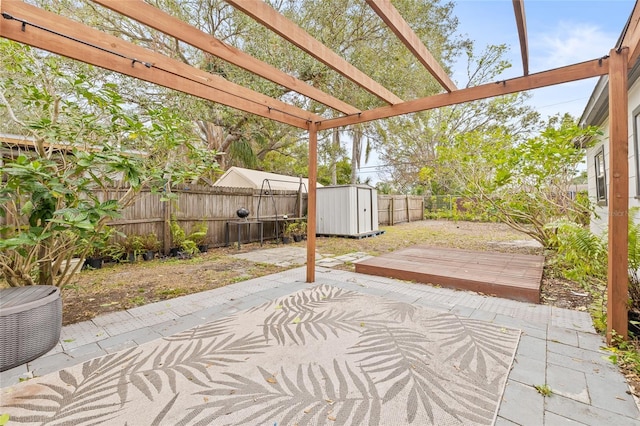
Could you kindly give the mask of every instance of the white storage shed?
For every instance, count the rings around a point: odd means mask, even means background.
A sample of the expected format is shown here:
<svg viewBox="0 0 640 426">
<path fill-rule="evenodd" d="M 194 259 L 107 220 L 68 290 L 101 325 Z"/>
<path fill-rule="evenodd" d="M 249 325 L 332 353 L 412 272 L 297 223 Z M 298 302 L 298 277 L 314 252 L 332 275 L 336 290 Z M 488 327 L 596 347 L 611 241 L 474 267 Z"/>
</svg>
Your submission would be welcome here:
<svg viewBox="0 0 640 426">
<path fill-rule="evenodd" d="M 341 185 L 337 186 L 328 186 L 317 188 L 316 235 L 336 236 L 359 237 L 374 235 L 378 234 L 378 216 L 377 193 L 376 189 L 366 185 Z"/>
</svg>

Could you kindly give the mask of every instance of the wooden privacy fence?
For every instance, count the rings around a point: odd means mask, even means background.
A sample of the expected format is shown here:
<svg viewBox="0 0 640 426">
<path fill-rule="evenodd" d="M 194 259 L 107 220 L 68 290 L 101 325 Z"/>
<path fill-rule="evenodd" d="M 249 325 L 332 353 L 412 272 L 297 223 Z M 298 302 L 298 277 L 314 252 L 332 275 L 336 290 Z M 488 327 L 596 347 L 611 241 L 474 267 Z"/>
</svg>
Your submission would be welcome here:
<svg viewBox="0 0 640 426">
<path fill-rule="evenodd" d="M 173 217 L 188 235 L 197 224 L 204 223 L 208 226 L 206 241 L 212 247 L 224 246 L 226 242 L 226 222 L 239 220 L 235 212 L 242 206 L 250 211 L 249 220 L 261 219 L 263 226 L 264 240 L 278 238 L 277 228 L 284 225 L 283 216 L 288 216 L 289 220 L 306 216 L 307 210 L 307 194 L 294 191 L 274 190 L 265 195 L 258 189 L 187 185 L 171 189 L 177 199 L 169 201 L 161 201 L 163 194 L 143 190 L 138 196 L 133 204 L 124 209 L 122 217 L 107 224 L 126 235 L 142 235 L 155 234 L 162 244 L 165 253 L 170 249 L 171 243 L 170 221 Z M 419 220 L 423 220 L 425 203 L 421 196 L 389 195 L 377 194 L 379 225 L 392 225 Z M 99 200 L 120 199 L 129 188 L 120 187 L 97 191 Z M 258 225 L 250 228 L 241 227 L 243 241 L 258 241 L 260 236 Z M 237 227 L 232 225 L 229 233 L 230 241 L 235 243 Z M 0 225 L 7 219 L 0 217 Z M 280 221 L 275 221 L 276 215 Z"/>
<path fill-rule="evenodd" d="M 378 220 L 380 225 L 388 225 L 392 226 L 400 223 L 416 221 L 424 219 L 424 200 L 422 196 L 394 195 L 382 195 L 378 194 Z"/>
<path fill-rule="evenodd" d="M 188 235 L 196 224 L 205 223 L 208 227 L 206 242 L 211 246 L 221 246 L 225 244 L 225 228 L 228 221 L 240 220 L 235 212 L 243 207 L 250 211 L 249 220 L 264 219 L 263 230 L 265 239 L 276 238 L 276 217 L 281 219 L 285 214 L 290 218 L 301 217 L 307 214 L 306 194 L 300 194 L 296 191 L 284 191 L 274 190 L 262 195 L 258 189 L 215 187 L 190 185 L 171 189 L 177 199 L 169 201 L 161 201 L 162 194 L 143 191 L 133 204 L 124 209 L 122 217 L 108 224 L 126 235 L 139 235 L 156 234 L 167 252 L 171 244 L 170 222 L 173 217 Z M 120 198 L 128 189 L 113 188 L 99 193 L 101 200 Z M 252 240 L 259 240 L 259 227 L 253 226 L 250 231 Z M 229 231 L 231 242 L 236 240 L 235 227 Z M 247 227 L 242 228 L 244 240 L 249 239 Z"/>
</svg>

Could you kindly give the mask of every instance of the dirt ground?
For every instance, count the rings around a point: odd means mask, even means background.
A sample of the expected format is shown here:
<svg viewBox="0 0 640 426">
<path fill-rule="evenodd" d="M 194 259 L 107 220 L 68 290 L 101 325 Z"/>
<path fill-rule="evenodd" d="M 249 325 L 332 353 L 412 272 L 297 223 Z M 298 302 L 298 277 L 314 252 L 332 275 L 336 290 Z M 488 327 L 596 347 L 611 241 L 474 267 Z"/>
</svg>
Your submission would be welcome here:
<svg viewBox="0 0 640 426">
<path fill-rule="evenodd" d="M 273 243 L 261 247 L 257 244 L 245 244 L 240 251 L 234 248 L 215 248 L 193 259 L 166 258 L 128 264 L 106 264 L 102 269 L 81 271 L 63 290 L 63 321 L 65 325 L 91 319 L 99 315 L 215 288 L 245 280 L 278 272 L 286 268 L 265 264 L 258 264 L 231 257 L 231 254 L 276 247 Z M 324 255 L 340 255 L 356 251 L 362 251 L 375 255 L 392 251 L 419 243 L 445 247 L 453 247 L 477 250 L 542 254 L 542 249 L 531 244 L 531 240 L 501 224 L 440 221 L 423 221 L 382 228 L 386 233 L 375 237 L 361 239 L 317 238 L 317 251 Z M 574 283 L 545 275 L 542 287 L 542 303 L 571 309 L 586 310 L 591 302 L 590 297 Z M 304 247 L 306 242 L 300 242 L 297 246 Z M 351 264 L 345 268 L 354 269 Z"/>
</svg>

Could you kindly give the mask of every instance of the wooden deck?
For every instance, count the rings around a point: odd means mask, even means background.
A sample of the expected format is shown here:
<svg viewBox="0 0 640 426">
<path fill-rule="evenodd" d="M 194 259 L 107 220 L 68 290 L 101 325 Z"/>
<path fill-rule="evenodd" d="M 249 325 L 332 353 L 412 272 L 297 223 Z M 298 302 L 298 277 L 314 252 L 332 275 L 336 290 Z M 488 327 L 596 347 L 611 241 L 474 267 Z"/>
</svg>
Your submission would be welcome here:
<svg viewBox="0 0 640 426">
<path fill-rule="evenodd" d="M 540 303 L 540 290 L 544 260 L 543 256 L 486 252 L 441 248 L 419 245 L 386 254 L 356 263 L 356 272 L 442 286 L 449 288 L 468 290 L 515 300 Z"/>
</svg>

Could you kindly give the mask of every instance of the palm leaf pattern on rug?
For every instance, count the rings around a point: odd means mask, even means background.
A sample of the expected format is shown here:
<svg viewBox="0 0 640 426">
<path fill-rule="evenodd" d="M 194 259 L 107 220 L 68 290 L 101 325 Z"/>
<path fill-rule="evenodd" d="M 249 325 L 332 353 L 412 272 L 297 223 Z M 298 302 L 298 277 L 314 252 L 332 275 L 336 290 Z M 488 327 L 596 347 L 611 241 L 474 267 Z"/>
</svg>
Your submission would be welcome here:
<svg viewBox="0 0 640 426">
<path fill-rule="evenodd" d="M 358 296 L 358 293 L 326 285 L 318 285 L 305 292 L 299 292 L 287 297 L 281 298 L 276 301 L 275 306 L 287 310 L 311 310 L 322 306 L 327 303 L 331 303 L 348 300 Z M 267 311 L 274 308 L 274 302 L 267 302 L 250 309 L 246 312 Z"/>
<path fill-rule="evenodd" d="M 143 423 L 204 425 L 215 424 L 314 424 L 376 425 L 399 424 L 491 424 L 519 336 L 515 330 L 502 329 L 491 324 L 426 310 L 404 303 L 321 285 L 208 324 L 116 354 L 108 355 L 61 372 L 25 383 L 25 392 L 16 392 L 11 402 L 11 420 L 17 423 L 104 424 L 123 424 L 142 412 Z"/>
<path fill-rule="evenodd" d="M 263 380 L 257 381 L 232 373 L 224 373 L 230 380 L 215 382 L 223 387 L 200 392 L 198 394 L 217 398 L 213 401 L 192 407 L 191 412 L 181 420 L 181 424 L 208 425 L 223 421 L 227 424 L 241 425 L 252 424 L 276 424 L 289 425 L 322 424 L 329 419 L 331 423 L 357 425 L 364 424 L 369 417 L 376 419 L 380 410 L 380 400 L 373 382 L 367 376 L 357 375 L 346 362 L 341 366 L 337 359 L 333 359 L 333 374 L 321 366 L 298 365 L 297 369 L 288 372 L 282 367 L 278 374 L 272 374 L 262 367 L 257 367 Z M 224 418 L 231 413 L 237 414 L 231 424 Z"/>
<path fill-rule="evenodd" d="M 110 355 L 87 362 L 83 365 L 81 377 L 76 377 L 64 369 L 58 373 L 65 386 L 58 386 L 46 383 L 41 384 L 52 392 L 38 392 L 37 396 L 28 398 L 29 404 L 12 404 L 35 414 L 27 416 L 12 416 L 12 420 L 16 422 L 50 421 L 72 418 L 69 424 L 80 424 L 94 420 L 100 423 L 110 419 L 104 418 L 113 412 L 115 397 L 122 407 L 128 399 L 131 388 L 135 388 L 151 402 L 166 389 L 175 394 L 178 390 L 177 382 L 179 377 L 207 389 L 211 380 L 210 367 L 226 367 L 230 364 L 242 362 L 247 356 L 263 352 L 266 346 L 261 335 L 248 335 L 237 338 L 232 334 L 222 338 L 216 339 L 205 345 L 201 339 L 176 345 L 168 342 L 153 349 L 144 357 L 139 348 L 132 349 L 118 356 Z M 42 403 L 34 403 L 41 398 Z M 88 414 L 78 416 L 84 411 Z M 51 413 L 46 415 L 35 413 Z"/>
<path fill-rule="evenodd" d="M 326 340 L 330 333 L 339 338 L 339 331 L 352 332 L 359 330 L 363 324 L 384 323 L 389 321 L 380 320 L 374 314 L 365 314 L 359 311 L 352 312 L 336 311 L 330 309 L 323 312 L 305 311 L 298 312 L 281 309 L 276 311 L 267 317 L 262 325 L 264 338 L 267 342 L 273 337 L 278 345 L 285 345 L 288 339 L 297 345 L 305 345 L 305 336 L 317 340 L 321 338 Z"/>
<path fill-rule="evenodd" d="M 215 339 L 207 344 L 203 344 L 203 340 L 196 340 L 189 343 L 176 346 L 166 344 L 157 348 L 130 368 L 128 376 L 132 384 L 150 400 L 155 399 L 151 386 L 160 394 L 166 381 L 172 393 L 178 392 L 176 385 L 178 374 L 191 382 L 206 388 L 212 379 L 208 370 L 213 366 L 226 367 L 230 364 L 242 362 L 247 356 L 262 353 L 267 346 L 263 341 L 262 336 L 250 334 L 234 339 L 235 335 L 231 334 L 223 338 Z"/>
<path fill-rule="evenodd" d="M 481 376 L 486 376 L 487 366 L 487 357 L 491 358 L 496 362 L 507 368 L 508 350 L 504 343 L 513 340 L 513 333 L 519 332 L 504 328 L 499 328 L 492 324 L 477 320 L 461 318 L 448 314 L 441 314 L 429 320 L 426 325 L 434 333 L 442 335 L 445 339 L 439 340 L 439 344 L 449 348 L 450 354 L 449 359 L 459 359 L 459 368 L 463 369 Z"/>
<path fill-rule="evenodd" d="M 230 327 L 236 318 L 236 314 L 228 317 L 213 321 L 207 323 L 164 338 L 167 341 L 188 341 L 196 339 L 204 339 L 218 336 L 227 333 Z"/>
<path fill-rule="evenodd" d="M 391 319 L 395 320 L 399 322 L 403 322 L 406 320 L 413 320 L 415 315 L 419 308 L 417 306 L 404 302 L 388 301 L 383 303 L 384 307 L 383 313 Z"/>
<path fill-rule="evenodd" d="M 269 342 L 270 338 L 274 338 L 277 344 L 282 345 L 287 344 L 287 338 L 297 345 L 303 345 L 307 342 L 305 336 L 318 340 L 322 338 L 326 341 L 329 333 L 339 338 L 338 331 L 349 332 L 358 331 L 365 324 L 375 324 L 382 325 L 390 322 L 391 320 L 381 319 L 379 314 L 373 313 L 363 313 L 359 311 L 350 311 L 327 309 L 320 311 L 319 307 L 325 307 L 329 304 L 339 304 L 358 296 L 357 293 L 323 285 L 314 287 L 308 292 L 297 293 L 291 297 L 280 300 L 275 305 L 271 304 L 272 313 L 268 315 L 261 326 L 265 341 Z"/>
<path fill-rule="evenodd" d="M 433 422 L 433 404 L 445 411 L 451 412 L 449 405 L 443 398 L 452 396 L 448 388 L 444 386 L 446 382 L 439 372 L 428 364 L 433 354 L 426 348 L 435 343 L 425 335 L 402 327 L 392 327 L 370 328 L 362 334 L 361 338 L 356 346 L 351 348 L 350 354 L 356 354 L 365 355 L 359 361 L 361 368 L 369 375 L 377 375 L 382 372 L 384 376 L 376 381 L 376 385 L 387 382 L 388 388 L 382 399 L 383 404 L 390 401 L 403 391 L 408 391 L 408 396 L 406 407 L 406 419 L 409 424 L 414 422 L 419 406 L 419 400 L 428 418 Z M 459 420 L 455 413 L 451 413 Z"/>
<path fill-rule="evenodd" d="M 137 349 L 131 349 L 122 353 L 109 355 L 84 363 L 81 374 L 78 378 L 65 370 L 61 370 L 58 375 L 64 385 L 56 385 L 49 383 L 43 383 L 35 385 L 41 388 L 36 392 L 24 397 L 19 396 L 15 399 L 26 401 L 22 403 L 7 404 L 7 407 L 19 407 L 24 410 L 31 413 L 27 415 L 11 415 L 11 421 L 16 423 L 39 422 L 45 424 L 49 423 L 72 424 L 109 422 L 114 416 L 114 402 L 108 398 L 120 394 L 119 402 L 115 406 L 123 406 L 126 401 L 126 395 L 120 392 L 126 388 L 126 366 L 135 363 L 139 354 L 134 353 Z M 87 411 L 87 405 L 92 408 Z"/>
</svg>

